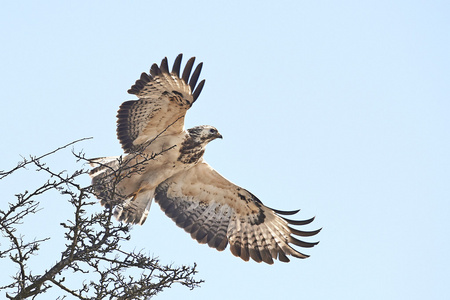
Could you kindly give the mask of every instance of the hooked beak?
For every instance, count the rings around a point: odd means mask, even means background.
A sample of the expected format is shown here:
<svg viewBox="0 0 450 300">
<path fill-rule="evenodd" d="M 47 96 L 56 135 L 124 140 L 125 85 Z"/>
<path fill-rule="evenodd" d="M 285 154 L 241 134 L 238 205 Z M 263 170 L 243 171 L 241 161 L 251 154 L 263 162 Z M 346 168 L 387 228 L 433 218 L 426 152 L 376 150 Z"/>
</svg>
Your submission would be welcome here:
<svg viewBox="0 0 450 300">
<path fill-rule="evenodd" d="M 219 133 L 217 133 L 216 138 L 224 139 L 223 138 L 223 136 Z"/>
</svg>

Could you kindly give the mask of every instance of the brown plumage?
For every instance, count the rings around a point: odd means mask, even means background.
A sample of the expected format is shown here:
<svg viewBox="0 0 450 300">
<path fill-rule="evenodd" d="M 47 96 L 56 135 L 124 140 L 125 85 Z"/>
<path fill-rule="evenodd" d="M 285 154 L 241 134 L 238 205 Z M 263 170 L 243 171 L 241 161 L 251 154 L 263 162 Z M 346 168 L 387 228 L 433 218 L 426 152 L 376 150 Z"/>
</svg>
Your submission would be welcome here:
<svg viewBox="0 0 450 300">
<path fill-rule="evenodd" d="M 198 64 L 191 75 L 195 58 L 189 59 L 180 77 L 182 54 L 176 58 L 171 72 L 169 70 L 167 58 L 163 59 L 160 66 L 153 64 L 148 75 L 144 72 L 128 92 L 135 95 L 140 99 L 124 102 L 118 110 L 117 132 L 118 138 L 126 155 L 122 157 L 114 157 L 91 160 L 93 167 L 91 175 L 95 192 L 102 204 L 115 206 L 115 213 L 118 220 L 132 223 L 143 224 L 147 216 L 153 197 L 163 211 L 196 240 L 220 251 L 224 250 L 229 243 L 232 254 L 248 261 L 251 257 L 254 261 L 272 264 L 274 259 L 289 262 L 288 256 L 303 258 L 309 257 L 295 249 L 292 245 L 307 248 L 312 247 L 318 243 L 298 240 L 295 236 L 307 237 L 317 234 L 320 230 L 302 231 L 292 227 L 310 224 L 314 218 L 302 221 L 295 221 L 284 217 L 299 211 L 281 211 L 272 209 L 266 206 L 254 195 L 224 178 L 203 160 L 203 155 L 206 146 L 210 141 L 222 137 L 215 127 L 206 125 L 194 127 L 188 130 L 184 130 L 184 118 L 187 111 L 198 98 L 203 88 L 205 79 L 197 85 L 203 63 Z"/>
</svg>

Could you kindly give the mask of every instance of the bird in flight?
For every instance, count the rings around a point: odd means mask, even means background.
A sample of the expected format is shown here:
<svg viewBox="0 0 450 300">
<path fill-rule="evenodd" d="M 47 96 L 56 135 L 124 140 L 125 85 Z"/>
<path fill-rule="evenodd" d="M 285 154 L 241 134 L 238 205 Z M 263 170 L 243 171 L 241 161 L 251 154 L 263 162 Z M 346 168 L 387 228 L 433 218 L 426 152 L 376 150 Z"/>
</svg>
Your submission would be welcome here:
<svg viewBox="0 0 450 300">
<path fill-rule="evenodd" d="M 127 92 L 136 95 L 138 99 L 122 103 L 117 114 L 117 135 L 125 154 L 121 156 L 100 158 L 91 160 L 93 168 L 90 172 L 95 195 L 100 199 L 102 205 L 114 207 L 114 214 L 119 221 L 135 224 L 143 224 L 148 214 L 152 200 L 158 203 L 167 216 L 199 242 L 221 251 L 229 245 L 232 254 L 246 261 L 251 260 L 273 264 L 274 259 L 289 263 L 288 255 L 298 258 L 308 258 L 292 246 L 309 248 L 314 246 L 319 242 L 308 242 L 297 239 L 296 236 L 307 237 L 316 235 L 320 230 L 305 231 L 292 227 L 310 224 L 315 219 L 301 220 L 292 220 L 285 216 L 296 214 L 299 210 L 289 211 L 278 210 L 267 207 L 253 194 L 229 181 L 212 168 L 203 158 L 206 144 L 222 136 L 215 127 L 207 125 L 198 126 L 185 130 L 184 125 L 185 114 L 198 98 L 206 81 L 198 81 L 203 63 L 198 64 L 191 75 L 195 58 L 189 58 L 181 74 L 182 53 L 176 57 L 170 72 L 167 58 L 163 59 L 160 65 L 152 64 L 149 74 L 144 73 Z"/>
</svg>

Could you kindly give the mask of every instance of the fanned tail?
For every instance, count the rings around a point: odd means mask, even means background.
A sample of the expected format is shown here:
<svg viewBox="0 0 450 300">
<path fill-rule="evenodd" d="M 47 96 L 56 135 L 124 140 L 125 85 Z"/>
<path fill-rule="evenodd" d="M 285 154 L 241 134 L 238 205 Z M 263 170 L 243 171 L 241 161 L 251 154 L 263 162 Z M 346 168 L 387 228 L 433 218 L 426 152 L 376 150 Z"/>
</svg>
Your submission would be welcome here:
<svg viewBox="0 0 450 300">
<path fill-rule="evenodd" d="M 120 156 L 116 156 L 112 157 L 104 157 L 92 159 L 89 160 L 90 166 L 94 168 L 88 173 L 92 179 L 92 184 L 94 191 L 95 196 L 98 198 L 103 206 L 106 206 L 110 205 L 111 200 L 116 198 L 114 194 L 116 194 L 114 186 L 116 182 L 115 171 L 118 169 Z"/>
<path fill-rule="evenodd" d="M 130 182 L 126 181 L 129 174 L 128 172 L 133 172 L 132 169 L 127 171 L 121 170 L 121 164 L 127 165 L 127 162 L 123 163 L 122 159 L 119 155 L 114 157 L 102 157 L 89 160 L 92 169 L 89 174 L 92 179 L 92 184 L 95 196 L 99 199 L 101 204 L 106 207 L 114 206 L 114 215 L 118 221 L 135 224 L 143 224 L 147 217 L 153 196 L 153 191 L 135 187 L 135 189 L 129 190 L 130 186 Z"/>
</svg>

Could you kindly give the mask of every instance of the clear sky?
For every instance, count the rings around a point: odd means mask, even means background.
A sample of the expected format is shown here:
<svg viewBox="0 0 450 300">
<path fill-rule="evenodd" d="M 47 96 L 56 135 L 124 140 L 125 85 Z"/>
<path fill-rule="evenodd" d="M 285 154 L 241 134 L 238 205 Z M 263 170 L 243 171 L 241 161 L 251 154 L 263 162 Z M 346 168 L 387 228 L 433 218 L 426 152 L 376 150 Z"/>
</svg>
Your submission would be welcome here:
<svg viewBox="0 0 450 300">
<path fill-rule="evenodd" d="M 0 10 L 0 68 L 1 118 L 0 169 L 10 169 L 23 156 L 44 153 L 79 138 L 95 137 L 75 147 L 90 157 L 122 154 L 115 133 L 116 112 L 121 102 L 135 98 L 126 92 L 143 71 L 166 56 L 172 62 L 179 52 L 204 62 L 202 77 L 207 80 L 202 94 L 187 115 L 186 127 L 207 124 L 217 127 L 225 138 L 209 144 L 205 155 L 208 162 L 224 176 L 255 194 L 268 206 L 286 210 L 301 208 L 298 219 L 317 218 L 307 229 L 324 228 L 317 238 L 321 244 L 305 251 L 311 258 L 267 265 L 241 261 L 227 250 L 218 252 L 194 241 L 154 204 L 145 225 L 134 228 L 128 247 L 146 250 L 160 257 L 163 263 L 198 264 L 199 276 L 207 281 L 192 292 L 183 287 L 175 287 L 161 294 L 158 299 L 283 299 L 448 299 L 450 279 L 450 158 L 450 1 L 275 1 L 228 1 L 221 3 L 209 1 L 4 1 Z M 31 261 L 36 273 L 56 261 L 61 251 L 59 223 L 71 217 L 70 207 L 59 197 L 43 199 L 41 211 L 24 230 L 29 238 L 51 236 L 52 240 L 42 247 L 43 255 Z M 0 184 L 2 207 L 19 192 L 38 182 L 33 173 L 23 172 Z M 47 163 L 60 169 L 78 168 L 68 151 L 55 156 Z"/>
</svg>

